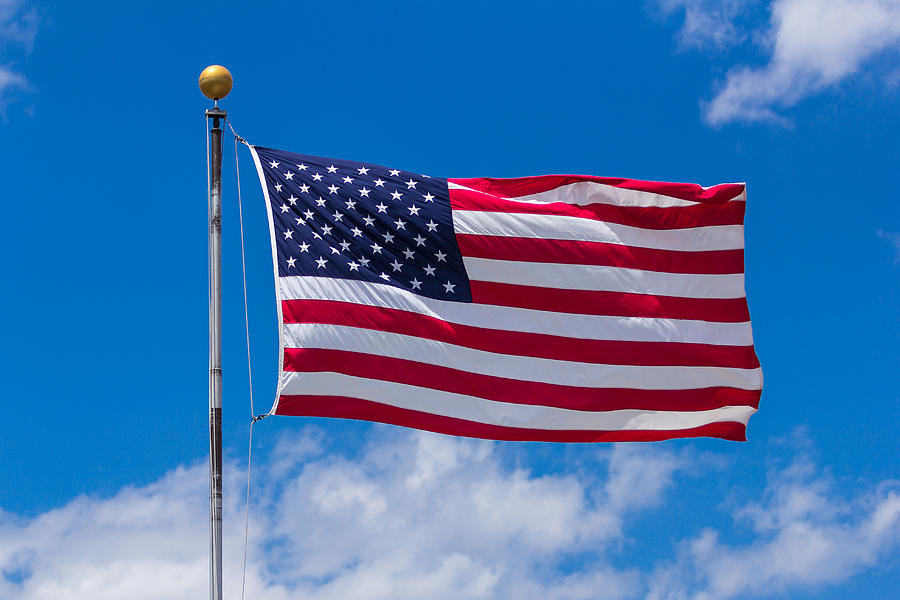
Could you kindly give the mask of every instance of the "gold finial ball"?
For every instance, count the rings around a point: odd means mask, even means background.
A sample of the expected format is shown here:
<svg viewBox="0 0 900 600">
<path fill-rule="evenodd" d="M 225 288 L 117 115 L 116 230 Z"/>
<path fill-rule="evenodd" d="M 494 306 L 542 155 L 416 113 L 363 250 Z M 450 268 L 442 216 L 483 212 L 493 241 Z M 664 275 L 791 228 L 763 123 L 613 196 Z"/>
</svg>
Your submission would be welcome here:
<svg viewBox="0 0 900 600">
<path fill-rule="evenodd" d="M 221 99 L 228 95 L 232 88 L 233 82 L 231 74 L 225 67 L 218 65 L 211 65 L 204 69 L 200 75 L 199 80 L 199 85 L 202 92 L 206 97 L 215 100 Z"/>
</svg>

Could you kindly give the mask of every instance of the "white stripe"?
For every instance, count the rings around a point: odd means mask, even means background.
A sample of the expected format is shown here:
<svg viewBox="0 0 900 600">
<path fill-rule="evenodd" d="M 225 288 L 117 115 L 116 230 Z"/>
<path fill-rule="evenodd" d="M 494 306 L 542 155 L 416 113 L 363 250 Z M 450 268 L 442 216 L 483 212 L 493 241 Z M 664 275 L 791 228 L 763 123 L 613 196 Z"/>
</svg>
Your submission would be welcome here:
<svg viewBox="0 0 900 600">
<path fill-rule="evenodd" d="M 657 342 L 678 342 L 723 345 L 748 346 L 753 344 L 750 323 L 722 323 L 693 320 L 570 314 L 520 308 L 436 300 L 424 297 L 396 287 L 384 284 L 310 276 L 280 277 L 282 299 L 317 299 L 347 302 L 404 310 L 463 325 L 513 331 L 545 334 L 584 339 Z"/>
<path fill-rule="evenodd" d="M 592 388 L 626 388 L 648 390 L 672 390 L 729 387 L 750 390 L 762 389 L 761 370 L 704 366 L 671 366 L 609 365 L 511 355 L 490 352 L 414 336 L 355 327 L 328 324 L 304 323 L 283 325 L 286 347 L 337 350 L 370 354 L 412 361 L 486 375 L 524 381 Z M 390 379 L 390 373 L 384 373 L 384 379 Z"/>
<path fill-rule="evenodd" d="M 582 411 L 543 406 L 504 403 L 443 391 L 334 373 L 283 373 L 282 393 L 286 395 L 318 395 L 354 397 L 396 407 L 498 426 L 552 430 L 604 431 L 633 430 L 672 430 L 689 429 L 716 422 L 737 422 L 745 425 L 756 409 L 749 406 L 732 406 L 703 411 L 651 411 L 630 409 L 600 412 Z"/>
<path fill-rule="evenodd" d="M 710 226 L 680 229 L 662 230 L 646 229 L 580 217 L 502 212 L 454 210 L 452 214 L 455 231 L 459 234 L 468 234 L 598 242 L 665 250 L 688 251 L 706 251 L 743 249 L 743 225 Z"/>
<path fill-rule="evenodd" d="M 548 191 L 516 197 L 505 198 L 513 201 L 541 204 L 560 202 L 575 205 L 586 205 L 596 203 L 601 203 L 627 207 L 684 207 L 701 205 L 705 203 L 685 200 L 645 191 L 626 189 L 596 182 L 585 181 L 563 185 Z M 461 189 L 479 191 L 450 181 L 448 185 L 450 189 Z M 745 191 L 730 202 L 745 201 Z"/>
<path fill-rule="evenodd" d="M 745 296 L 743 274 L 685 274 L 658 272 L 616 267 L 588 265 L 526 262 L 469 257 L 464 257 L 464 266 L 471 280 L 575 290 L 608 291 L 693 298 L 741 298 Z"/>
</svg>

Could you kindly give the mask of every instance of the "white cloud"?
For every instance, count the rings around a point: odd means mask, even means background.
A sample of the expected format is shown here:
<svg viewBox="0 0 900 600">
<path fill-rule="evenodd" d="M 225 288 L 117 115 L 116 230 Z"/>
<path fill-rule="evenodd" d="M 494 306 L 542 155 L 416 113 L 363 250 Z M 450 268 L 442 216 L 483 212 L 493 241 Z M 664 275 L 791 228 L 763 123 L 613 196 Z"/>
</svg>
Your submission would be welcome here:
<svg viewBox="0 0 900 600">
<path fill-rule="evenodd" d="M 697 524 L 698 535 L 677 546 L 673 563 L 670 550 L 651 538 L 658 567 L 649 573 L 613 564 L 624 545 L 634 545 L 628 521 L 670 502 L 678 473 L 695 474 L 710 457 L 690 459 L 663 446 L 631 445 L 598 448 L 595 462 L 573 469 L 571 474 L 539 475 L 511 466 L 496 444 L 418 433 L 378 434 L 358 456 L 323 451 L 321 433 L 309 431 L 282 439 L 256 469 L 246 597 L 261 600 L 504 598 L 553 600 L 653 598 L 725 598 L 739 594 L 841 581 L 873 564 L 897 545 L 900 496 L 886 488 L 842 502 L 827 478 L 816 475 L 806 462 L 775 472 L 762 500 L 737 509 L 734 516 L 758 538 L 746 546 L 730 546 L 720 533 Z M 207 539 L 206 464 L 199 464 L 175 470 L 151 485 L 124 489 L 110 498 L 80 497 L 60 508 L 27 519 L 0 512 L 0 597 L 15 600 L 191 599 L 207 595 Z M 227 597 L 237 597 L 240 587 L 240 551 L 243 532 L 242 477 L 239 467 L 229 464 L 225 498 L 225 584 Z"/>
<path fill-rule="evenodd" d="M 714 126 L 735 121 L 764 121 L 787 122 L 778 110 L 793 106 L 801 100 L 835 85 L 859 71 L 868 60 L 881 53 L 900 51 L 900 0 L 774 0 L 768 29 L 760 36 L 771 55 L 767 64 L 758 68 L 745 66 L 734 69 L 728 73 L 720 91 L 705 106 L 705 120 Z"/>
<path fill-rule="evenodd" d="M 355 459 L 323 453 L 315 430 L 279 441 L 272 456 L 257 470 L 247 585 L 248 597 L 266 600 L 293 598 L 339 599 L 506 598 L 570 600 L 635 597 L 641 588 L 637 573 L 596 565 L 584 572 L 566 573 L 555 568 L 560 558 L 583 552 L 602 552 L 621 537 L 626 517 L 661 500 L 683 460 L 654 448 L 619 448 L 599 453 L 594 469 L 607 464 L 610 477 L 558 475 L 536 476 L 524 470 L 504 467 L 495 444 L 418 433 L 377 439 Z M 124 489 L 111 498 L 80 497 L 65 506 L 27 520 L 3 513 L 0 519 L 0 597 L 27 600 L 195 598 L 204 596 L 207 584 L 206 511 L 206 464 L 178 469 L 150 486 Z M 239 589 L 240 542 L 243 531 L 241 472 L 231 463 L 226 497 L 226 590 L 232 598 Z"/>
</svg>

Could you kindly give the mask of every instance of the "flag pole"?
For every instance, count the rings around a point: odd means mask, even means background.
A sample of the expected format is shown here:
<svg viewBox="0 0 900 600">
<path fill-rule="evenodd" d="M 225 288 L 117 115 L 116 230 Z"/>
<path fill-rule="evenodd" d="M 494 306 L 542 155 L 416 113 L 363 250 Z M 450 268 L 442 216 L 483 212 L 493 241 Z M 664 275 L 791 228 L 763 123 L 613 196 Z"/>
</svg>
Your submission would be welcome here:
<svg viewBox="0 0 900 600">
<path fill-rule="evenodd" d="M 232 77 L 226 68 L 212 64 L 200 74 L 199 83 L 202 93 L 214 101 L 214 107 L 205 111 L 208 125 L 212 119 L 212 126 L 209 130 L 209 147 L 208 151 L 209 179 L 208 199 L 209 211 L 208 236 L 209 285 L 209 400 L 210 488 L 210 600 L 222 600 L 222 381 L 221 358 L 221 188 L 222 132 L 219 122 L 227 117 L 227 113 L 218 107 L 217 101 L 229 93 L 232 86 Z"/>
</svg>

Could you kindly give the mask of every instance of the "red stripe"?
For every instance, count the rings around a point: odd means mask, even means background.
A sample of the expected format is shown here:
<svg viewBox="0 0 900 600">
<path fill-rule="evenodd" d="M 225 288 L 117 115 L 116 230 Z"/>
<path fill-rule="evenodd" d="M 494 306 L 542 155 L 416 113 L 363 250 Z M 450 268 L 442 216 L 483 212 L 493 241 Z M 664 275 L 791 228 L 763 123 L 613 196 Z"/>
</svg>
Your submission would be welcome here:
<svg viewBox="0 0 900 600">
<path fill-rule="evenodd" d="M 590 388 L 535 382 L 527 382 L 390 357 L 338 350 L 305 348 L 285 348 L 283 372 L 331 372 L 369 379 L 387 381 L 481 398 L 503 403 L 544 406 L 585 411 L 604 411 L 628 409 L 684 411 L 710 410 L 727 406 L 758 406 L 761 391 L 721 387 L 686 390 L 647 390 L 616 388 Z"/>
<path fill-rule="evenodd" d="M 280 396 L 277 415 L 343 418 L 379 422 L 450 435 L 496 440 L 513 441 L 580 442 L 654 441 L 690 437 L 712 437 L 735 441 L 746 441 L 745 425 L 735 422 L 721 422 L 690 429 L 655 431 L 560 431 L 504 427 L 480 423 L 385 405 L 361 399 L 341 396 L 296 395 L 292 396 Z"/>
<path fill-rule="evenodd" d="M 707 188 L 694 184 L 645 181 L 622 178 L 613 178 L 575 175 L 546 175 L 542 176 L 515 178 L 481 178 L 447 179 L 450 182 L 481 191 L 506 197 L 518 197 L 547 191 L 565 185 L 581 182 L 593 182 L 620 188 L 649 192 L 689 201 L 719 204 L 727 202 L 739 196 L 744 190 L 744 184 L 722 184 Z"/>
<path fill-rule="evenodd" d="M 660 366 L 705 366 L 747 368 L 759 368 L 759 363 L 752 346 L 728 346 L 690 343 L 618 341 L 582 339 L 543 334 L 499 330 L 446 322 L 438 318 L 401 310 L 351 303 L 323 300 L 284 300 L 282 306 L 284 323 L 313 323 L 349 326 L 412 336 L 502 354 L 600 364 Z"/>
<path fill-rule="evenodd" d="M 648 207 L 620 206 L 603 203 L 576 205 L 562 202 L 542 203 L 519 202 L 478 191 L 450 189 L 451 206 L 455 210 L 488 211 L 567 216 L 596 220 L 655 230 L 679 229 L 706 226 L 739 225 L 743 223 L 746 202 L 730 202 L 723 204 L 700 204 L 684 207 Z"/>
<path fill-rule="evenodd" d="M 534 262 L 609 266 L 661 272 L 691 274 L 743 274 L 743 249 L 698 252 L 676 251 L 634 247 L 608 243 L 570 240 L 557 240 L 464 234 L 457 234 L 456 239 L 463 255 L 473 257 Z"/>
<path fill-rule="evenodd" d="M 750 321 L 746 298 L 726 299 L 701 299 L 586 290 L 566 290 L 472 280 L 470 284 L 473 300 L 477 303 L 577 314 L 664 318 L 698 320 L 714 322 L 745 322 Z"/>
</svg>

